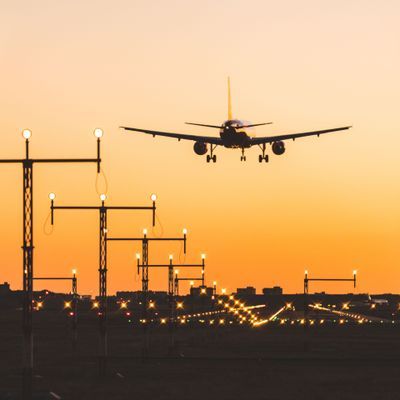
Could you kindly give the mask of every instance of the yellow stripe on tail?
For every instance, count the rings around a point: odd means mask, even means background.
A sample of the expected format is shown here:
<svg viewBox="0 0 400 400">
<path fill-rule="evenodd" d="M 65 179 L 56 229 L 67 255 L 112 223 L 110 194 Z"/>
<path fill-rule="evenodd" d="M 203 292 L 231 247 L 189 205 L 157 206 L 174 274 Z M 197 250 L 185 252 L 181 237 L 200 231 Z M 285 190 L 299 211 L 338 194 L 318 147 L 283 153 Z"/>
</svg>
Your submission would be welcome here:
<svg viewBox="0 0 400 400">
<path fill-rule="evenodd" d="M 228 77 L 228 120 L 232 120 L 233 119 L 232 114 L 231 95 L 230 82 L 230 77 Z"/>
</svg>

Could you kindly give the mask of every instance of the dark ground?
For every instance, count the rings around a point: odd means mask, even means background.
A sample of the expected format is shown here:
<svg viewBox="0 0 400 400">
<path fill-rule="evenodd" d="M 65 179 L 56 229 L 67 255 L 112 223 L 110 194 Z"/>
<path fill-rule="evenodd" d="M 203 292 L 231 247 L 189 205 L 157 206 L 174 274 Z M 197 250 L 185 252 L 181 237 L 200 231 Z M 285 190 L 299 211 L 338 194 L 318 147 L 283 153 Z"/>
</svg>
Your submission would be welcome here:
<svg viewBox="0 0 400 400">
<path fill-rule="evenodd" d="M 35 391 L 38 399 L 48 399 L 50 390 L 65 399 L 81 400 L 86 399 L 203 399 L 400 399 L 400 325 L 383 324 L 353 325 L 327 325 L 309 328 L 309 351 L 304 350 L 304 329 L 299 326 L 278 326 L 268 325 L 261 328 L 237 327 L 181 327 L 178 334 L 183 359 L 167 359 L 168 331 L 166 327 L 154 328 L 151 335 L 151 358 L 144 363 L 140 359 L 141 340 L 140 330 L 127 323 L 125 319 L 118 316 L 110 319 L 108 378 L 100 381 L 97 377 L 97 322 L 93 314 L 81 318 L 79 328 L 79 350 L 77 356 L 72 356 L 69 326 L 66 315 L 55 311 L 35 313 Z M 0 399 L 17 399 L 20 391 L 21 333 L 21 317 L 18 311 L 0 311 Z"/>
</svg>

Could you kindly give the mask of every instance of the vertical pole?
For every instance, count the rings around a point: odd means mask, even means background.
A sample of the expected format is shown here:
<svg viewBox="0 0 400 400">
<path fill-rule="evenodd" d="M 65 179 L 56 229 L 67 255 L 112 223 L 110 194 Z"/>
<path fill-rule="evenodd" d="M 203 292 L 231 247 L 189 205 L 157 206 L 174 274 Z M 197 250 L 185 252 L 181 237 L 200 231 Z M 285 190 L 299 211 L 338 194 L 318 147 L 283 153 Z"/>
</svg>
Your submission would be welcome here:
<svg viewBox="0 0 400 400">
<path fill-rule="evenodd" d="M 77 300 L 78 302 L 77 295 L 77 279 L 75 271 L 73 274 L 72 283 L 72 313 L 73 311 L 72 320 L 72 348 L 74 353 L 76 352 L 77 348 L 77 341 L 78 337 L 77 326 Z"/>
<path fill-rule="evenodd" d="M 177 301 L 177 296 L 179 296 L 179 281 L 178 274 L 179 273 L 175 272 L 175 278 L 174 289 L 174 293 L 175 301 Z"/>
<path fill-rule="evenodd" d="M 142 358 L 146 359 L 148 355 L 149 347 L 148 324 L 149 323 L 147 310 L 148 304 L 148 283 L 149 279 L 148 274 L 149 271 L 148 266 L 148 241 L 145 233 L 142 243 L 142 258 L 143 256 L 142 265 L 142 315 L 143 333 L 143 337 Z"/>
<path fill-rule="evenodd" d="M 107 209 L 104 205 L 104 201 L 102 201 L 102 205 L 99 210 L 100 212 L 100 229 L 99 236 L 100 240 L 99 253 L 99 324 L 99 376 L 104 377 L 106 373 L 107 349 Z"/>
<path fill-rule="evenodd" d="M 304 350 L 307 351 L 308 349 L 308 339 L 307 334 L 309 326 L 308 307 L 308 272 L 306 269 L 304 279 L 304 331 L 305 335 L 304 342 Z"/>
<path fill-rule="evenodd" d="M 33 328 L 32 330 L 33 297 L 33 217 L 32 213 L 33 209 L 33 179 L 32 162 L 29 158 L 29 141 L 26 139 L 26 158 L 23 163 L 23 258 L 23 350 L 23 358 L 22 385 L 23 399 L 28 400 L 32 398 L 33 355 Z"/>
<path fill-rule="evenodd" d="M 309 272 L 305 271 L 304 284 L 304 312 L 305 328 L 307 328 L 309 323 L 308 319 L 308 273 Z"/>
<path fill-rule="evenodd" d="M 169 322 L 170 344 L 169 352 L 171 356 L 174 352 L 175 342 L 175 318 L 176 320 L 175 309 L 176 303 L 174 297 L 174 277 L 173 268 L 172 257 L 170 257 L 170 263 L 168 269 L 168 289 L 169 311 Z"/>
<path fill-rule="evenodd" d="M 202 272 L 201 270 L 202 276 L 202 285 L 204 288 L 205 284 L 205 259 L 203 255 L 202 260 Z"/>
</svg>

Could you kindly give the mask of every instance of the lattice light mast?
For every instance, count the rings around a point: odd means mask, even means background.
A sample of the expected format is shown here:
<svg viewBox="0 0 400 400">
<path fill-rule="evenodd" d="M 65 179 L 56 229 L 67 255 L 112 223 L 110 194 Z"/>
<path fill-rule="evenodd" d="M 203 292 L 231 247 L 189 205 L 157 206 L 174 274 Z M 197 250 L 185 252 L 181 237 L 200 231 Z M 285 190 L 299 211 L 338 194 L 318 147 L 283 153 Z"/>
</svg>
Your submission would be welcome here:
<svg viewBox="0 0 400 400">
<path fill-rule="evenodd" d="M 22 309 L 23 319 L 23 331 L 22 392 L 23 399 L 31 399 L 32 395 L 32 382 L 34 361 L 33 354 L 33 335 L 32 320 L 33 306 L 32 302 L 33 298 L 33 252 L 34 248 L 33 235 L 33 165 L 39 163 L 97 163 L 97 171 L 99 174 L 101 161 L 100 154 L 100 140 L 103 135 L 103 131 L 99 128 L 95 128 L 94 134 L 97 139 L 97 158 L 84 158 L 60 159 L 56 158 L 38 159 L 31 158 L 29 152 L 29 141 L 32 135 L 30 129 L 24 129 L 21 134 L 25 140 L 25 158 L 21 159 L 1 159 L 0 163 L 17 163 L 22 164 L 23 170 L 23 243 L 22 247 L 23 253 L 23 305 Z"/>
<path fill-rule="evenodd" d="M 51 223 L 54 224 L 54 210 L 94 210 L 99 212 L 99 300 L 98 312 L 99 322 L 99 376 L 105 376 L 106 372 L 106 364 L 108 355 L 107 336 L 107 239 L 108 227 L 107 220 L 108 210 L 151 210 L 153 214 L 153 224 L 155 223 L 156 199 L 155 194 L 151 195 L 152 206 L 111 206 L 105 205 L 106 195 L 101 193 L 100 198 L 101 204 L 97 206 L 54 206 L 55 193 L 51 193 L 49 197 L 51 201 Z"/>
</svg>

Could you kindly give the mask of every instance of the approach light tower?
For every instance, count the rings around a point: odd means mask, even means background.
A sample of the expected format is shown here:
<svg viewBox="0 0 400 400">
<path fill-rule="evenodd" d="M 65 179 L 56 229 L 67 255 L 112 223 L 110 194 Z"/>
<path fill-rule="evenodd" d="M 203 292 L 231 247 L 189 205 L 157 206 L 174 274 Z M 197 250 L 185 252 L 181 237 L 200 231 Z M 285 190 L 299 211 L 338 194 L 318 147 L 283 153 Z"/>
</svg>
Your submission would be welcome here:
<svg viewBox="0 0 400 400">
<path fill-rule="evenodd" d="M 107 215 L 109 210 L 151 210 L 153 214 L 152 221 L 155 226 L 156 199 L 156 195 L 151 195 L 152 206 L 106 206 L 105 201 L 107 197 L 104 193 L 100 195 L 101 204 L 96 206 L 55 206 L 54 202 L 56 195 L 50 192 L 49 197 L 51 201 L 51 224 L 54 225 L 54 210 L 94 210 L 99 212 L 99 300 L 99 308 L 98 312 L 99 320 L 99 376 L 105 376 L 106 372 L 106 363 L 108 354 L 107 343 L 107 239 L 108 226 L 107 223 Z"/>
<path fill-rule="evenodd" d="M 143 337 L 142 356 L 144 360 L 148 355 L 149 348 L 148 323 L 148 303 L 149 267 L 166 267 L 166 264 L 149 265 L 149 242 L 157 241 L 179 241 L 183 242 L 183 250 L 185 255 L 186 253 L 187 230 L 185 227 L 182 231 L 183 237 L 162 237 L 150 238 L 147 236 L 148 232 L 146 228 L 143 231 L 143 237 L 108 237 L 106 241 L 134 241 L 132 242 L 140 241 L 142 244 L 142 261 L 139 253 L 136 254 L 138 274 L 142 271 L 142 291 L 141 295 L 142 307 L 142 313 L 141 318 L 143 329 Z"/>
<path fill-rule="evenodd" d="M 23 399 L 32 399 L 33 356 L 33 331 L 32 327 L 33 299 L 33 252 L 34 248 L 33 235 L 33 168 L 34 164 L 62 163 L 97 163 L 97 173 L 99 173 L 101 160 L 100 155 L 100 140 L 103 135 L 103 131 L 99 128 L 95 128 L 94 134 L 97 139 L 97 158 L 84 158 L 60 159 L 56 158 L 36 159 L 30 157 L 29 150 L 30 139 L 33 133 L 28 129 L 24 129 L 21 134 L 25 140 L 25 158 L 21 159 L 1 159 L 0 163 L 15 163 L 22 164 L 23 170 L 23 243 L 22 247 L 23 253 L 23 312 L 23 352 L 22 393 Z"/>
</svg>

